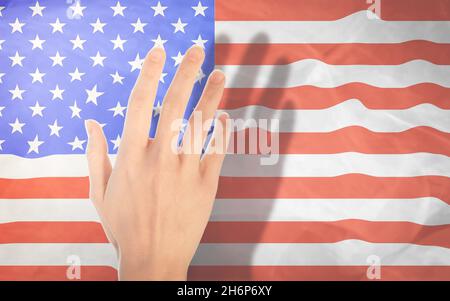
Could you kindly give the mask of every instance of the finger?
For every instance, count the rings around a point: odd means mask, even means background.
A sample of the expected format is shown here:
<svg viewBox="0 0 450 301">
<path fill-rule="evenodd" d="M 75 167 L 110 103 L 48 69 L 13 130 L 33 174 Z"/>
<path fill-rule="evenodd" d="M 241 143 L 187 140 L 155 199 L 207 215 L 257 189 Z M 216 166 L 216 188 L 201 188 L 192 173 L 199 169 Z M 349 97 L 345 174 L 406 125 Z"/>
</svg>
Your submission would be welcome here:
<svg viewBox="0 0 450 301">
<path fill-rule="evenodd" d="M 182 119 L 194 85 L 195 79 L 203 62 L 205 54 L 202 48 L 198 46 L 192 46 L 186 53 L 178 69 L 163 101 L 163 106 L 160 118 L 158 129 L 157 137 L 161 136 L 162 139 L 170 138 L 171 134 L 171 125 L 174 120 Z"/>
<path fill-rule="evenodd" d="M 160 47 L 155 47 L 148 53 L 144 61 L 142 69 L 131 93 L 128 106 L 122 139 L 124 147 L 132 146 L 146 146 L 148 142 L 149 133 L 154 102 L 156 95 L 159 81 L 165 60 L 165 51 Z"/>
<path fill-rule="evenodd" d="M 96 206 L 102 202 L 108 181 L 112 170 L 111 163 L 108 156 L 108 146 L 101 126 L 96 122 L 92 120 L 86 120 L 85 125 L 88 137 L 87 154 L 87 158 L 89 171 L 90 193 L 90 197 Z"/>
<path fill-rule="evenodd" d="M 212 120 L 222 97 L 225 83 L 225 76 L 221 70 L 215 70 L 210 75 L 204 90 L 197 106 L 190 118 L 188 129 L 189 129 L 183 139 L 183 153 L 191 154 L 195 155 L 189 157 L 200 161 L 200 155 L 210 129 Z M 196 125 L 200 121 L 200 126 Z M 185 149 L 189 147 L 191 149 Z"/>
<path fill-rule="evenodd" d="M 201 169 L 203 176 L 209 179 L 216 181 L 219 176 L 220 172 L 228 147 L 230 141 L 231 129 L 228 121 L 230 116 L 226 113 L 221 113 L 217 118 L 215 124 L 214 130 L 212 138 L 204 155 L 200 164 Z"/>
</svg>

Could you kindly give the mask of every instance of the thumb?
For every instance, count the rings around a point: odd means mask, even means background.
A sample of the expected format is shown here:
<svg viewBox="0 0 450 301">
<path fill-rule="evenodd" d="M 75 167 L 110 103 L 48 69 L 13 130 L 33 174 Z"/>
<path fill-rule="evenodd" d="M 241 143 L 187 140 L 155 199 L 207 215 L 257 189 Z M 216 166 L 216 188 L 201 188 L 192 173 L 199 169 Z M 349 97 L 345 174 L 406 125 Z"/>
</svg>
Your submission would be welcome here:
<svg viewBox="0 0 450 301">
<path fill-rule="evenodd" d="M 87 154 L 87 158 L 89 171 L 90 193 L 90 197 L 96 206 L 102 201 L 112 169 L 111 163 L 108 156 L 108 147 L 107 142 L 100 124 L 93 120 L 86 120 L 85 125 L 88 137 Z"/>
</svg>

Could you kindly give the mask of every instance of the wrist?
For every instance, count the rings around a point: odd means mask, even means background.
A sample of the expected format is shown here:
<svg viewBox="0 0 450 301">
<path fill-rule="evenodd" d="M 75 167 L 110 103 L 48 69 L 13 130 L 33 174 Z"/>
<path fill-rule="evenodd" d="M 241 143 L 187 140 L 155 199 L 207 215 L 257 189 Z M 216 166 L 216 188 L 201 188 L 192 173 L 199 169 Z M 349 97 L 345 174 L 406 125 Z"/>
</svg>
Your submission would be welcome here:
<svg viewBox="0 0 450 301">
<path fill-rule="evenodd" d="M 171 261 L 163 260 L 148 260 L 149 256 L 136 256 L 122 255 L 119 259 L 119 280 L 156 281 L 185 281 L 187 278 L 187 272 L 189 264 L 187 264 L 180 262 L 176 262 L 168 263 Z"/>
</svg>

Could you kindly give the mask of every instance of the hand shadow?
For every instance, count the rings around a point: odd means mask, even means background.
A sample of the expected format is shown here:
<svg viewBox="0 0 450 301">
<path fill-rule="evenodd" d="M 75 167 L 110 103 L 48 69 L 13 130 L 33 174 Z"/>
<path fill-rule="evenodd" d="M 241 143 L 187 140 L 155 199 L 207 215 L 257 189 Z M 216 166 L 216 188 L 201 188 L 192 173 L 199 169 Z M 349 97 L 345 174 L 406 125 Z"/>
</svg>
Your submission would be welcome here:
<svg viewBox="0 0 450 301">
<path fill-rule="evenodd" d="M 257 212 L 258 221 L 239 222 L 239 227 L 231 226 L 237 222 L 220 222 L 220 230 L 214 233 L 223 233 L 227 240 L 221 240 L 220 235 L 214 237 L 214 243 L 246 243 L 245 252 L 240 253 L 231 251 L 231 256 L 236 256 L 238 262 L 243 263 L 242 267 L 226 266 L 218 268 L 212 267 L 206 269 L 207 273 L 201 273 L 203 279 L 208 280 L 218 279 L 225 280 L 261 280 L 257 270 L 263 267 L 251 267 L 258 243 L 270 243 L 269 236 L 265 237 L 266 231 L 270 223 L 278 223 L 269 221 L 273 207 L 271 202 L 258 201 L 256 195 L 255 202 L 250 202 L 245 206 L 250 206 L 250 212 Z M 242 89 L 227 89 L 227 94 L 224 106 L 227 108 L 227 103 L 244 101 L 249 98 L 254 98 L 258 100 L 254 105 L 262 105 L 266 103 L 275 103 L 287 97 L 283 88 L 266 88 L 262 89 L 244 89 L 246 92 L 242 93 Z M 239 65 L 246 65 L 250 60 L 255 67 L 262 63 L 269 50 L 269 40 L 266 34 L 262 33 L 257 35 L 252 39 L 254 43 L 250 43 L 244 52 Z M 278 160 L 276 168 L 269 166 L 270 170 L 275 170 L 275 174 L 271 174 L 271 184 L 257 187 L 258 195 L 262 195 L 266 199 L 275 199 L 283 194 L 279 192 L 283 174 L 283 160 Z M 282 56 L 276 59 L 275 65 L 285 65 L 286 68 L 273 69 L 266 83 L 277 82 L 282 87 L 288 82 L 290 71 L 287 58 Z M 284 120 L 283 132 L 288 133 L 292 131 L 294 120 L 285 121 L 289 118 L 285 111 L 292 108 L 292 101 L 285 100 L 282 107 L 277 106 L 268 117 L 269 121 L 275 119 Z M 255 191 L 255 187 L 248 187 L 247 192 L 240 176 L 227 179 L 228 184 L 239 186 L 240 196 L 232 197 L 245 199 Z M 230 87 L 239 86 L 239 81 L 244 78 L 249 87 L 253 86 L 256 80 L 256 75 L 249 79 L 242 67 L 231 80 Z M 291 135 L 283 134 L 279 136 L 280 149 L 289 149 Z M 230 250 L 226 248 L 219 248 L 215 254 L 209 254 L 213 258 L 230 257 Z M 244 118 L 257 118 L 253 107 L 244 107 Z M 225 45 L 221 45 L 221 57 L 226 62 L 231 50 Z M 226 36 L 221 36 L 217 39 L 227 46 L 230 39 Z M 239 231 L 239 233 L 230 233 L 230 231 Z M 262 268 L 267 272 L 267 267 Z M 224 164 L 228 164 L 226 159 Z M 221 189 L 219 185 L 219 195 Z M 229 237 L 233 237 L 231 242 Z"/>
</svg>

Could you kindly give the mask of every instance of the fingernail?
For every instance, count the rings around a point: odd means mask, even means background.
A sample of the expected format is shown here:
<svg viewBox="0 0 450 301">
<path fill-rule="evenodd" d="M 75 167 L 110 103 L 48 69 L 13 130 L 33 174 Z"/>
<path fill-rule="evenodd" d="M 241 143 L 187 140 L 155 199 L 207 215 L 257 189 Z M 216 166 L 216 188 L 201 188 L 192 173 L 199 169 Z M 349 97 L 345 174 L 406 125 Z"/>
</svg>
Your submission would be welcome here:
<svg viewBox="0 0 450 301">
<path fill-rule="evenodd" d="M 90 120 L 85 120 L 85 128 L 88 136 L 90 136 L 92 132 L 92 122 L 94 121 Z"/>
<path fill-rule="evenodd" d="M 214 70 L 211 75 L 210 77 L 210 81 L 215 84 L 218 84 L 223 82 L 225 78 L 225 76 L 223 72 L 219 70 Z"/>
<path fill-rule="evenodd" d="M 200 61 L 204 56 L 204 49 L 197 45 L 194 45 L 188 50 L 187 55 L 188 59 L 194 62 Z"/>
<path fill-rule="evenodd" d="M 221 112 L 219 116 L 219 119 L 226 118 L 224 119 L 229 119 L 230 117 L 230 115 L 226 112 Z"/>
<path fill-rule="evenodd" d="M 155 47 L 151 50 L 150 51 L 148 55 L 150 60 L 154 62 L 159 62 L 163 59 L 164 55 L 164 50 L 162 47 L 158 46 L 156 47 Z"/>
</svg>

